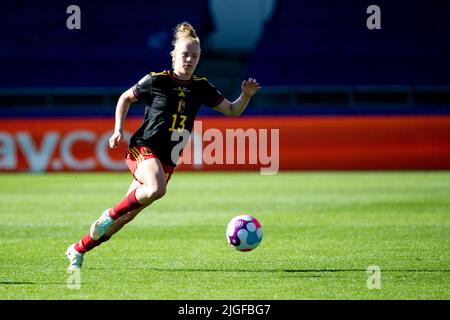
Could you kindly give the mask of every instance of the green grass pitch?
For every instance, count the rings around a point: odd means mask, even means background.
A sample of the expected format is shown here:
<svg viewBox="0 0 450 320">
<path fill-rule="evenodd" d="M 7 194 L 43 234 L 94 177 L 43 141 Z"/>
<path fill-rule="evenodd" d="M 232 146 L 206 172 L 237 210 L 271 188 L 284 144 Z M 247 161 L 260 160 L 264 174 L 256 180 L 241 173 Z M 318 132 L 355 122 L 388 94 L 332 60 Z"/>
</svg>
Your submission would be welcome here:
<svg viewBox="0 0 450 320">
<path fill-rule="evenodd" d="M 169 184 L 166 196 L 146 209 L 108 242 L 86 254 L 78 290 L 67 286 L 65 249 L 88 231 L 90 225 L 102 212 L 122 198 L 131 180 L 128 173 L 88 174 L 78 173 L 56 174 L 0 174 L 0 299 L 169 299 L 173 300 L 196 299 L 214 300 L 229 299 L 276 299 L 291 300 L 314 299 L 450 299 L 450 172 L 286 172 L 271 176 L 262 176 L 255 172 L 194 173 L 176 172 Z M 226 245 L 225 231 L 228 221 L 237 214 L 253 214 L 261 221 L 264 233 L 262 244 L 254 252 L 239 253 Z M 367 268 L 372 265 L 380 267 L 380 289 L 369 289 Z"/>
</svg>

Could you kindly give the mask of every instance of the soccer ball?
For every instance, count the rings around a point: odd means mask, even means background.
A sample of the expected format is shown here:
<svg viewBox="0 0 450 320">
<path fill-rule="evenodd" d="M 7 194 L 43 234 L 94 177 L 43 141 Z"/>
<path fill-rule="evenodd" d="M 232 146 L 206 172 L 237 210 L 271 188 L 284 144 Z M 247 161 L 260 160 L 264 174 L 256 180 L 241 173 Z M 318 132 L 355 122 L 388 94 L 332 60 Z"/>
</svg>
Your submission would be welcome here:
<svg viewBox="0 0 450 320">
<path fill-rule="evenodd" d="M 247 252 L 252 250 L 256 248 L 260 243 L 262 239 L 262 228 L 261 224 L 257 219 L 250 215 L 240 215 L 233 218 L 228 224 L 226 233 L 227 239 L 229 244 L 237 250 L 243 252 Z"/>
</svg>

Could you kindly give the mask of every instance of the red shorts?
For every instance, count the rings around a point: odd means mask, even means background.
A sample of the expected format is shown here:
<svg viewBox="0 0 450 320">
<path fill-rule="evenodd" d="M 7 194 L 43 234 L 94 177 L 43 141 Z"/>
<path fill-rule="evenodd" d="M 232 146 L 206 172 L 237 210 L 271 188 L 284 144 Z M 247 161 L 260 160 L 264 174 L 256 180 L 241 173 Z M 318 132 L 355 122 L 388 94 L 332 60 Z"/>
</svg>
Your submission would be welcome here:
<svg viewBox="0 0 450 320">
<path fill-rule="evenodd" d="M 143 146 L 135 146 L 128 149 L 126 153 L 126 163 L 133 176 L 138 182 L 143 183 L 137 179 L 134 174 L 139 164 L 143 161 L 148 159 L 155 158 L 159 160 L 157 156 L 150 148 Z M 175 167 L 170 166 L 165 164 L 160 161 L 165 175 L 166 185 L 170 179 L 170 178 L 174 171 Z"/>
</svg>

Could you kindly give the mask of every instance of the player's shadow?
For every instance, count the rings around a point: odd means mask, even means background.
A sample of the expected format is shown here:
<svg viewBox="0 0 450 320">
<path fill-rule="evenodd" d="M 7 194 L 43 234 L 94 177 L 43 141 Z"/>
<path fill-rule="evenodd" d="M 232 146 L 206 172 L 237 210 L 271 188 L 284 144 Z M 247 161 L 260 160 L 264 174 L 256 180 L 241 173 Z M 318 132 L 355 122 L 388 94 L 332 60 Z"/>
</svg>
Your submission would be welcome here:
<svg viewBox="0 0 450 320">
<path fill-rule="evenodd" d="M 62 281 L 61 283 L 57 282 L 51 282 L 43 283 L 39 282 L 21 281 L 0 281 L 0 285 L 34 285 L 38 284 L 41 285 L 62 284 Z"/>
<path fill-rule="evenodd" d="M 310 273 L 333 273 L 356 272 L 367 272 L 367 269 L 300 269 L 228 269 L 206 268 L 149 268 L 148 270 L 159 272 L 214 272 L 233 273 L 233 272 L 242 273 L 295 273 L 303 274 Z M 450 270 L 444 269 L 383 269 L 380 271 L 387 272 L 423 272 L 427 273 L 436 272 L 450 272 Z M 104 269 L 102 268 L 91 268 L 94 269 Z"/>
<path fill-rule="evenodd" d="M 367 272 L 367 269 L 295 269 L 291 270 L 281 270 L 285 272 L 295 273 L 316 272 Z M 450 272 L 450 270 L 432 269 L 434 270 L 426 269 L 381 269 L 381 271 L 390 272 Z"/>
<path fill-rule="evenodd" d="M 0 285 L 28 285 L 35 284 L 37 283 L 26 281 L 0 281 Z"/>
</svg>

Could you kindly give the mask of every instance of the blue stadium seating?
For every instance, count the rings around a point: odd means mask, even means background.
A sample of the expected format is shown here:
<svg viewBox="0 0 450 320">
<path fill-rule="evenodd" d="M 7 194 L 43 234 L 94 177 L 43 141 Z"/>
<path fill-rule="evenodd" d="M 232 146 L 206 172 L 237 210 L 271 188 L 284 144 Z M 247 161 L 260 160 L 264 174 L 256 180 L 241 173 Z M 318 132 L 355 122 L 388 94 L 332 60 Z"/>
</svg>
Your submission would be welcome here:
<svg viewBox="0 0 450 320">
<path fill-rule="evenodd" d="M 374 3 L 367 1 L 343 1 L 323 0 L 311 1 L 279 1 L 273 17 L 267 24 L 263 35 L 250 61 L 247 72 L 254 75 L 267 85 L 380 85 L 429 85 L 450 84 L 450 64 L 448 60 L 450 53 L 450 20 L 448 16 L 450 12 L 450 1 L 375 1 L 381 9 L 381 30 L 369 30 L 366 26 L 366 19 L 370 16 L 366 12 L 367 7 Z"/>
<path fill-rule="evenodd" d="M 373 3 L 369 1 L 299 0 L 277 1 L 274 15 L 266 25 L 263 36 L 251 57 L 246 73 L 254 75 L 266 85 L 353 85 L 401 84 L 418 85 L 450 84 L 450 64 L 448 60 L 450 53 L 450 2 L 439 0 L 396 1 L 382 0 L 376 2 L 381 8 L 382 30 L 370 30 L 366 28 L 367 6 Z M 4 15 L 0 23 L 1 40 L 0 55 L 0 66 L 4 75 L 0 81 L 0 87 L 35 86 L 129 86 L 148 71 L 170 68 L 171 30 L 178 22 L 187 20 L 194 24 L 202 37 L 212 30 L 207 0 L 202 0 L 192 3 L 181 0 L 161 1 L 133 0 L 125 2 L 107 1 L 77 1 L 81 9 L 82 21 L 82 30 L 67 30 L 66 25 L 68 3 L 48 1 L 26 1 L 2 3 Z"/>
<path fill-rule="evenodd" d="M 92 86 L 128 86 L 133 84 L 149 71 L 167 69 L 172 65 L 169 54 L 171 50 L 172 30 L 177 23 L 187 20 L 195 26 L 201 36 L 210 29 L 210 23 L 207 4 L 207 0 L 196 1 L 195 5 L 189 2 L 180 0 L 160 1 L 137 0 L 125 1 L 76 1 L 77 5 L 81 8 L 81 30 L 69 30 L 66 26 L 68 2 L 54 1 L 12 1 L 1 4 L 4 14 L 0 23 L 0 36 L 2 43 L 0 50 L 0 68 L 3 73 L 0 82 L 0 87 Z"/>
<path fill-rule="evenodd" d="M 242 77 L 251 76 L 257 78 L 265 89 L 253 99 L 253 105 L 246 110 L 246 114 L 383 114 L 389 113 L 428 114 L 450 114 L 450 18 L 450 1 L 438 0 L 379 0 L 375 2 L 367 0 L 278 0 L 272 17 L 266 24 L 258 45 L 248 56 L 249 61 Z M 99 0 L 79 0 L 75 2 L 81 9 L 81 30 L 68 30 L 66 26 L 68 1 L 37 0 L 2 1 L 3 16 L 0 20 L 0 115 L 27 114 L 109 114 L 112 101 L 121 90 L 132 85 L 149 71 L 171 68 L 172 29 L 180 21 L 189 21 L 195 26 L 201 39 L 206 39 L 213 27 L 207 0 L 188 1 L 182 0 L 159 1 L 133 0 L 123 2 Z M 94 87 L 102 98 L 93 97 L 89 105 L 54 106 L 48 96 L 54 87 L 61 87 L 60 95 L 65 96 L 64 88 L 77 91 L 80 87 Z M 370 87 L 369 92 L 376 87 L 399 89 L 406 99 L 390 104 L 389 100 L 373 103 L 349 102 L 354 86 Z M 381 9 L 381 30 L 368 30 L 366 26 L 367 6 L 377 4 Z M 327 94 L 332 87 L 339 87 L 337 95 L 346 95 L 347 102 L 334 100 Z M 24 88 L 29 91 L 26 99 L 19 99 L 14 88 Z M 36 88 L 45 88 L 32 106 L 26 105 L 36 93 Z M 222 68 L 210 68 L 213 74 L 220 75 Z M 318 94 L 308 106 L 308 94 Z M 203 108 L 201 114 L 214 114 L 210 109 Z M 47 101 L 46 107 L 39 106 L 40 100 Z M 82 96 L 90 94 L 88 90 L 78 93 Z M 305 89 L 309 92 L 305 95 L 299 94 Z M 98 106 L 98 98 L 102 101 L 102 106 Z M 219 79 L 223 83 L 230 79 Z"/>
</svg>

